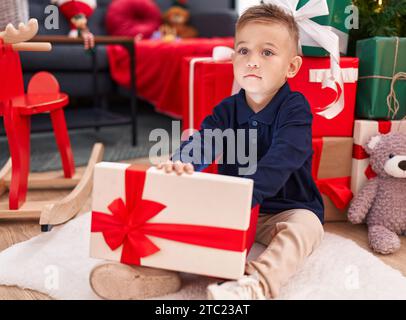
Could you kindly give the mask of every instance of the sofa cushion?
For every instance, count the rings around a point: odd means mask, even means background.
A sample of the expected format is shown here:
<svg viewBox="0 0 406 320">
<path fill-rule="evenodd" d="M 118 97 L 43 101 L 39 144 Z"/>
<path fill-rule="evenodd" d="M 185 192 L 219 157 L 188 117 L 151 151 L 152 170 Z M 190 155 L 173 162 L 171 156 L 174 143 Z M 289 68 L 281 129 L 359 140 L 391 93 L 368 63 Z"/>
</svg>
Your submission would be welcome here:
<svg viewBox="0 0 406 320">
<path fill-rule="evenodd" d="M 107 8 L 106 19 L 106 27 L 109 34 L 119 36 L 130 36 L 134 37 L 138 34 L 142 34 L 146 38 L 150 38 L 153 33 L 158 29 L 162 22 L 162 16 L 159 7 L 151 0 L 116 0 Z"/>
</svg>

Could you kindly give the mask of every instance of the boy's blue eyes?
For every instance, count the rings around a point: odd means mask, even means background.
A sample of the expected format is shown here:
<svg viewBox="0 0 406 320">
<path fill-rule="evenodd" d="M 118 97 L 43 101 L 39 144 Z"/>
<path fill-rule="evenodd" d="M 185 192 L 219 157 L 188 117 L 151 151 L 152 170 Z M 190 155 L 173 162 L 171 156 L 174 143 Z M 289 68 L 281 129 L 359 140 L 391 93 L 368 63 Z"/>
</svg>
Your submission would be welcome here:
<svg viewBox="0 0 406 320">
<path fill-rule="evenodd" d="M 241 48 L 238 52 L 240 53 L 238 54 L 245 55 L 248 53 L 248 50 L 245 48 Z"/>
<path fill-rule="evenodd" d="M 262 51 L 262 55 L 267 56 L 265 57 L 269 57 L 273 55 L 273 52 L 267 49 L 266 49 Z M 238 50 L 238 53 L 242 55 L 244 55 L 248 54 L 248 49 L 244 48 L 242 48 Z"/>
</svg>

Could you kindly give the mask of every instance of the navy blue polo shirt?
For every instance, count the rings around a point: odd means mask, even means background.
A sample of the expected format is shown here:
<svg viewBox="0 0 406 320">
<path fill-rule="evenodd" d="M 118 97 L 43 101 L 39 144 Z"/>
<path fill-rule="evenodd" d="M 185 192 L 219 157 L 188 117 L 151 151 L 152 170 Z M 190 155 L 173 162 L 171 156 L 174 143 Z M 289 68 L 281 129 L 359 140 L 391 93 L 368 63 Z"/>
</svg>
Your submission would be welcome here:
<svg viewBox="0 0 406 320">
<path fill-rule="evenodd" d="M 214 161 L 218 155 L 214 150 L 216 143 L 205 134 L 204 130 L 209 129 L 224 132 L 228 129 L 245 133 L 243 139 L 234 139 L 238 148 L 242 148 L 245 155 L 249 156 L 249 148 L 256 151 L 257 161 L 255 169 L 241 174 L 241 168 L 255 168 L 241 157 L 237 157 L 237 150 L 229 149 L 228 145 L 233 142 L 224 135 L 221 140 L 222 148 L 222 163 L 218 163 L 219 174 L 249 178 L 254 180 L 252 207 L 260 203 L 260 213 L 276 214 L 289 209 L 308 209 L 315 213 L 322 223 L 324 222 L 324 209 L 321 196 L 312 177 L 312 116 L 308 102 L 300 92 L 291 92 L 289 85 L 285 83 L 265 108 L 256 113 L 250 108 L 246 101 L 245 92 L 242 88 L 239 93 L 225 99 L 215 107 L 211 115 L 207 116 L 202 123 L 199 131 L 200 139 L 195 134 L 181 144 L 180 148 L 171 156 L 173 161 L 179 160 L 192 163 L 196 171 L 201 171 Z M 256 138 L 249 135 L 249 129 L 256 129 Z M 204 151 L 212 148 L 208 156 Z M 188 155 L 187 161 L 181 159 L 186 159 L 186 151 Z"/>
</svg>

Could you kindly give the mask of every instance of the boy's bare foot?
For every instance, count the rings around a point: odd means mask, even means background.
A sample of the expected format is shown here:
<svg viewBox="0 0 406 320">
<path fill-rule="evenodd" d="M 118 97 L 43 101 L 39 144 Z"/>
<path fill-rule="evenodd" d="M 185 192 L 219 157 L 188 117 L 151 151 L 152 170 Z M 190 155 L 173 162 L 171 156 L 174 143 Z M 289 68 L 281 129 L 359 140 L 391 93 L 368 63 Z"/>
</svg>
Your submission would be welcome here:
<svg viewBox="0 0 406 320">
<path fill-rule="evenodd" d="M 191 174 L 194 172 L 194 168 L 192 164 L 190 163 L 184 163 L 178 160 L 174 162 L 170 160 L 168 160 L 168 161 L 160 163 L 157 166 L 158 169 L 162 169 L 167 173 L 175 172 L 179 175 L 183 173 L 186 173 Z"/>
<path fill-rule="evenodd" d="M 167 294 L 174 293 L 180 290 L 181 286 L 181 279 L 178 273 L 173 271 L 152 268 L 139 266 L 132 266 L 114 262 L 108 262 L 97 266 L 91 271 L 89 279 L 93 291 L 101 298 L 111 300 L 138 300 L 162 296 Z"/>
</svg>

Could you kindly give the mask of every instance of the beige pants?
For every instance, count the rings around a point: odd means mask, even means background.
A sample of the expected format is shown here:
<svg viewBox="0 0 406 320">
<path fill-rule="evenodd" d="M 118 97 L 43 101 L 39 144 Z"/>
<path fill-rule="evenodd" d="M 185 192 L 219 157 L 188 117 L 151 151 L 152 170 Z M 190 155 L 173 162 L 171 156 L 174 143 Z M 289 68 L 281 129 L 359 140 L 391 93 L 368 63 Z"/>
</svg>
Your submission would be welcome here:
<svg viewBox="0 0 406 320">
<path fill-rule="evenodd" d="M 252 274 L 257 271 L 259 275 L 261 284 L 267 297 L 274 298 L 278 296 L 281 286 L 285 284 L 291 276 L 295 274 L 305 260 L 321 243 L 324 233 L 323 227 L 316 215 L 312 212 L 304 209 L 292 209 L 273 215 L 260 213 L 258 220 L 256 236 L 256 241 L 267 246 L 264 252 L 255 260 L 248 262 L 245 270 L 247 274 Z"/>
</svg>

